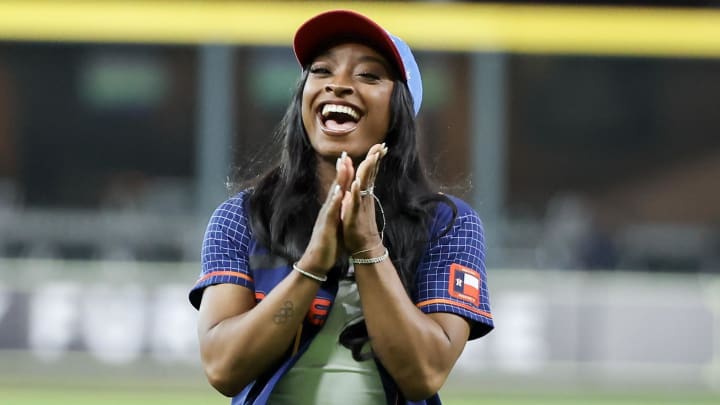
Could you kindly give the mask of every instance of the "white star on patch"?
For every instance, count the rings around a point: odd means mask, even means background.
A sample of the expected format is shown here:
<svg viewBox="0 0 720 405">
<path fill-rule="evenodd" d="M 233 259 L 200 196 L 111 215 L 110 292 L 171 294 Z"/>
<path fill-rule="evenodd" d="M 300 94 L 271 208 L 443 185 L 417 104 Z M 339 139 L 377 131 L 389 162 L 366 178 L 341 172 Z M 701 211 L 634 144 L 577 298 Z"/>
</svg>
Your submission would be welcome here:
<svg viewBox="0 0 720 405">
<path fill-rule="evenodd" d="M 456 284 L 458 287 L 462 287 L 463 281 L 462 279 L 458 278 L 456 278 Z"/>
</svg>

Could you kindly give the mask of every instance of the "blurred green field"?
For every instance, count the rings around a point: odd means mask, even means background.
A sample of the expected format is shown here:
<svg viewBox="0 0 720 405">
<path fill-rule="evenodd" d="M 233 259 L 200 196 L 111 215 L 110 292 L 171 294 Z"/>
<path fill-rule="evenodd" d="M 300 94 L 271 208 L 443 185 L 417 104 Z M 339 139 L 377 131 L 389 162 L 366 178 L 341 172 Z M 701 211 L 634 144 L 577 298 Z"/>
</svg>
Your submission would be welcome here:
<svg viewBox="0 0 720 405">
<path fill-rule="evenodd" d="M 93 360 L 87 353 L 69 352 L 59 361 L 41 361 L 26 352 L 0 351 L 0 405 L 128 405 L 229 405 L 230 400 L 215 392 L 207 383 L 200 367 L 184 365 L 169 366 L 165 363 L 144 359 L 129 365 L 109 367 Z M 444 405 L 690 405 L 720 405 L 720 391 L 714 392 L 707 387 L 648 385 L 641 387 L 625 386 L 626 391 L 602 391 L 599 386 L 562 384 L 554 380 L 529 379 L 507 380 L 497 376 L 479 375 L 470 379 L 452 378 L 441 392 Z"/>
<path fill-rule="evenodd" d="M 0 384 L 0 405 L 43 405 L 47 404 L 64 405 L 94 405 L 98 404 L 117 405 L 135 404 L 142 405 L 202 405 L 229 404 L 229 400 L 211 391 L 193 389 L 170 392 L 166 390 L 130 389 L 105 389 L 74 387 L 57 387 L 53 388 L 5 387 Z M 580 393 L 566 394 L 498 393 L 478 395 L 451 393 L 443 393 L 443 402 L 447 405 L 468 405 L 472 404 L 503 405 L 563 405 L 578 404 L 601 405 L 706 405 L 720 403 L 720 395 L 694 393 L 665 395 L 646 393 L 619 394 L 615 393 Z"/>
</svg>

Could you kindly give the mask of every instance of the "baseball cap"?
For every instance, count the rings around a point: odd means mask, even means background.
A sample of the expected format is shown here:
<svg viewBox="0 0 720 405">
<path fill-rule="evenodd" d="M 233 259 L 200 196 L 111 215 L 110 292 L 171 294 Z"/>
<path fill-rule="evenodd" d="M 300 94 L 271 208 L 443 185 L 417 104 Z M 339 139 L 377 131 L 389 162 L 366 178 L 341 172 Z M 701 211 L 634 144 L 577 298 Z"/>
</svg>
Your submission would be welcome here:
<svg viewBox="0 0 720 405">
<path fill-rule="evenodd" d="M 418 114 L 422 100 L 422 81 L 418 66 L 409 46 L 400 38 L 391 34 L 371 19 L 359 13 L 349 10 L 332 10 L 317 15 L 308 20 L 299 27 L 295 34 L 293 45 L 295 56 L 302 67 L 308 65 L 316 55 L 327 46 L 340 40 L 357 40 L 370 46 L 385 56 L 404 77 L 403 78 L 412 96 L 414 112 Z"/>
</svg>

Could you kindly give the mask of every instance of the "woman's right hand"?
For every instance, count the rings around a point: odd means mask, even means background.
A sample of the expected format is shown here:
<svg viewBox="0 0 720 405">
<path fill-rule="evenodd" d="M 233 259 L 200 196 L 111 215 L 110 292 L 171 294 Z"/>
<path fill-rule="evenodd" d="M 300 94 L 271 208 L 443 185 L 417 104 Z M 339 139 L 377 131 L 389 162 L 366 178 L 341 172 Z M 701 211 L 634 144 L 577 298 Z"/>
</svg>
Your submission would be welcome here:
<svg viewBox="0 0 720 405">
<path fill-rule="evenodd" d="M 318 275 L 326 275 L 336 262 L 341 250 L 342 230 L 340 215 L 343 196 L 354 176 L 354 170 L 351 160 L 344 151 L 336 162 L 336 175 L 326 198 L 318 214 L 309 243 L 303 255 L 297 263 L 298 267 Z"/>
</svg>

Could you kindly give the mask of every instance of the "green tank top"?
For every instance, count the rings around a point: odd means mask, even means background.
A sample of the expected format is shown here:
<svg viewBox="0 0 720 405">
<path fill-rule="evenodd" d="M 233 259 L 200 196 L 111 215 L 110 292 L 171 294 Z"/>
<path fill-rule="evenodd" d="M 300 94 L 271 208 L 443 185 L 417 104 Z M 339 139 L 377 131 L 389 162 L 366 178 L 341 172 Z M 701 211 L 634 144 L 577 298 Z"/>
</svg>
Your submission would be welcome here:
<svg viewBox="0 0 720 405">
<path fill-rule="evenodd" d="M 375 362 L 371 360 L 360 362 L 354 361 L 350 350 L 339 344 L 339 335 L 346 326 L 359 322 L 363 318 L 357 286 L 353 280 L 343 279 L 339 283 L 337 296 L 324 326 L 298 361 L 278 382 L 269 399 L 270 405 L 321 404 L 340 404 L 349 403 L 360 405 L 381 404 L 385 402 L 385 395 Z"/>
</svg>

